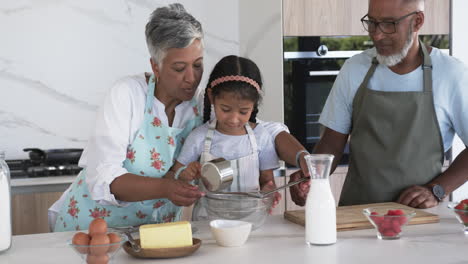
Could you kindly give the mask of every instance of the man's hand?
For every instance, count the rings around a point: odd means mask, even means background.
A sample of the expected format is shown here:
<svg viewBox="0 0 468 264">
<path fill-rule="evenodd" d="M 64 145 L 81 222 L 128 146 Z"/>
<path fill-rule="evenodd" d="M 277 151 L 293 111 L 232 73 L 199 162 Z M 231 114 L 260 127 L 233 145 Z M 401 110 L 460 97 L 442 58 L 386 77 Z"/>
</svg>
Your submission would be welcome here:
<svg viewBox="0 0 468 264">
<path fill-rule="evenodd" d="M 166 192 L 165 197 L 178 206 L 189 206 L 193 204 L 198 199 L 205 195 L 203 192 L 199 191 L 198 186 L 194 186 L 185 182 L 179 180 L 165 179 L 166 189 L 165 187 Z"/>
<path fill-rule="evenodd" d="M 304 206 L 305 204 L 310 185 L 310 181 L 305 181 L 290 187 L 290 192 L 292 200 L 298 205 L 300 206 Z M 304 175 L 301 170 L 300 170 L 296 172 L 292 174 L 291 174 L 289 183 L 290 182 L 296 181 L 305 176 Z"/>
<path fill-rule="evenodd" d="M 430 208 L 438 205 L 438 200 L 427 187 L 414 185 L 408 188 L 401 193 L 397 201 L 399 203 L 415 208 Z"/>
</svg>

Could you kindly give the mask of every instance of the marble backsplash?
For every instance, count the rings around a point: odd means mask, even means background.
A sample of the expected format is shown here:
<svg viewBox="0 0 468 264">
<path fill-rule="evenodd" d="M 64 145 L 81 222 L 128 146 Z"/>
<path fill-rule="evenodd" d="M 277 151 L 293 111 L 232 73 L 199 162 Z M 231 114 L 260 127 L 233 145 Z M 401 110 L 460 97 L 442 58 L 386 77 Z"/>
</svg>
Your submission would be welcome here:
<svg viewBox="0 0 468 264">
<path fill-rule="evenodd" d="M 124 76 L 150 71 L 149 57 L 144 36 L 144 27 L 151 12 L 156 8 L 175 1 L 148 0 L 1 0 L 0 7 L 0 149 L 6 151 L 7 159 L 27 158 L 27 154 L 21 150 L 27 147 L 35 147 L 47 149 L 85 147 L 88 138 L 94 127 L 95 114 L 105 94 L 115 81 Z M 215 62 L 226 54 L 239 54 L 239 14 L 238 0 L 179 0 L 203 25 L 205 33 L 205 73 L 200 87 L 205 87 L 207 77 Z"/>
</svg>

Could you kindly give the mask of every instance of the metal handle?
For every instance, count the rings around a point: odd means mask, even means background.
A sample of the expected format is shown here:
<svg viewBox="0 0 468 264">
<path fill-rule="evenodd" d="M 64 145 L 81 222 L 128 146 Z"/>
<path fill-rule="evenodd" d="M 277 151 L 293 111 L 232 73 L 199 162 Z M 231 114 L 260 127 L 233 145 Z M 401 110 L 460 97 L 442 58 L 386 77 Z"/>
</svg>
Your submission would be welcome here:
<svg viewBox="0 0 468 264">
<path fill-rule="evenodd" d="M 335 76 L 339 74 L 339 71 L 309 71 L 309 76 Z"/>
<path fill-rule="evenodd" d="M 258 198 L 262 198 L 269 195 L 274 193 L 278 191 L 279 190 L 290 187 L 297 184 L 305 181 L 310 180 L 310 177 L 305 177 L 298 180 L 287 184 L 270 191 L 262 193 L 261 192 L 255 193 L 246 193 L 250 196 L 256 197 Z"/>
</svg>

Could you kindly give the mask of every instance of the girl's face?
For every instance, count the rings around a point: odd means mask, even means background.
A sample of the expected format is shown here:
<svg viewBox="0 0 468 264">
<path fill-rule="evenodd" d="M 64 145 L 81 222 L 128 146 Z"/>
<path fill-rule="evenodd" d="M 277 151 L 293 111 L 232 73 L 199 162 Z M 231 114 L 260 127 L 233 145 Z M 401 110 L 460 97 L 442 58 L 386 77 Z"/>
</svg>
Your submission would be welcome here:
<svg viewBox="0 0 468 264">
<path fill-rule="evenodd" d="M 248 121 L 254 108 L 254 102 L 250 100 L 245 99 L 241 99 L 237 94 L 230 92 L 224 92 L 215 97 L 211 102 L 214 102 L 214 107 L 215 115 L 217 119 L 217 130 L 222 133 L 232 135 L 240 135 L 245 134 L 244 126 Z"/>
</svg>

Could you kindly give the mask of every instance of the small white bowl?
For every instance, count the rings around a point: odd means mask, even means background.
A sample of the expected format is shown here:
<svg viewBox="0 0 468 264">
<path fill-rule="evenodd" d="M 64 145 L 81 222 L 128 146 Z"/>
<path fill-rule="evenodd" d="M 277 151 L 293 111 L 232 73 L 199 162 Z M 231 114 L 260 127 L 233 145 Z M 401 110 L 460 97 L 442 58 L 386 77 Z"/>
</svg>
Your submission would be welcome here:
<svg viewBox="0 0 468 264">
<path fill-rule="evenodd" d="M 226 247 L 235 247 L 242 246 L 247 240 L 252 228 L 252 224 L 248 222 L 235 220 L 214 220 L 210 222 L 210 228 L 213 235 L 218 245 Z"/>
</svg>

